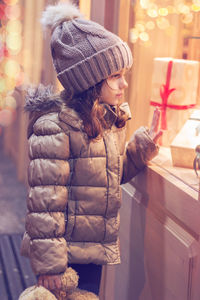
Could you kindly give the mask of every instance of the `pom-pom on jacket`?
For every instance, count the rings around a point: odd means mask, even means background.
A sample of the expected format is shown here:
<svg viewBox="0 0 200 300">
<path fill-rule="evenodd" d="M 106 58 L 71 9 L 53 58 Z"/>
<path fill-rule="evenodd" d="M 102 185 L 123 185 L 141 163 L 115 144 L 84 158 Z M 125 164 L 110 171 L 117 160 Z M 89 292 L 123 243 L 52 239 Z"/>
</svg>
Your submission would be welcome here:
<svg viewBox="0 0 200 300">
<path fill-rule="evenodd" d="M 101 138 L 89 141 L 84 129 L 82 121 L 74 110 L 66 106 L 64 99 L 52 95 L 49 87 L 40 86 L 36 89 L 30 89 L 27 96 L 26 110 L 30 112 L 30 121 L 28 129 L 30 163 L 28 171 L 28 178 L 30 189 L 27 201 L 28 212 L 26 218 L 26 231 L 22 244 L 22 254 L 29 257 L 35 274 L 57 274 L 66 270 L 68 262 L 84 264 L 92 263 L 99 264 L 116 264 L 120 262 L 120 256 L 118 235 L 119 229 L 119 209 L 121 205 L 121 189 L 120 184 L 127 182 L 141 170 L 153 156 L 157 154 L 158 148 L 149 136 L 146 128 L 142 127 L 136 131 L 130 142 L 126 145 L 125 137 L 126 127 L 120 128 L 115 127 L 116 115 L 109 105 L 105 105 L 106 117 L 111 127 L 105 130 Z"/>
</svg>

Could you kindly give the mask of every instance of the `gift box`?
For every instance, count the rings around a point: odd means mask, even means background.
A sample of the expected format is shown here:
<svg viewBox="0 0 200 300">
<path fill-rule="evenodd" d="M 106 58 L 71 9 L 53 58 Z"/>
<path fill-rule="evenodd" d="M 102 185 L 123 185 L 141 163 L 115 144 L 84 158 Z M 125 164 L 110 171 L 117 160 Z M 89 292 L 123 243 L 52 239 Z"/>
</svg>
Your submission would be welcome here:
<svg viewBox="0 0 200 300">
<path fill-rule="evenodd" d="M 150 108 L 149 121 L 151 121 L 155 106 L 159 107 L 161 111 L 161 122 L 160 126 L 163 131 L 163 134 L 161 144 L 163 146 L 169 147 L 172 141 L 191 114 L 196 104 L 198 83 L 199 63 L 198 61 L 187 60 L 183 59 L 163 58 L 155 58 L 154 62 L 152 80 L 152 85 L 150 103 Z"/>
<path fill-rule="evenodd" d="M 189 168 L 193 168 L 193 163 L 196 155 L 195 150 L 196 146 L 200 144 L 200 110 L 195 110 L 188 121 L 187 121 L 172 142 L 170 146 L 171 154 L 172 158 L 172 162 L 174 166 Z"/>
</svg>

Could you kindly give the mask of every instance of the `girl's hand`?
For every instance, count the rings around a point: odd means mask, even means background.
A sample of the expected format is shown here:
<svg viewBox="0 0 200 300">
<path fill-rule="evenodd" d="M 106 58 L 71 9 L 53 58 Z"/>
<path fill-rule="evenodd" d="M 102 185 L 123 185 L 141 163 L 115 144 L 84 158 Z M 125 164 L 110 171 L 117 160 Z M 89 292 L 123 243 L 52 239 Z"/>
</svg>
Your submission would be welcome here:
<svg viewBox="0 0 200 300">
<path fill-rule="evenodd" d="M 42 285 L 42 286 L 51 291 L 52 290 L 59 289 L 57 290 L 61 289 L 61 275 L 40 275 L 38 279 L 38 286 Z"/>
<path fill-rule="evenodd" d="M 150 137 L 153 139 L 154 143 L 157 143 L 158 139 L 162 136 L 163 132 L 164 131 L 160 130 L 158 131 L 160 116 L 160 110 L 156 107 L 153 114 L 153 117 L 149 133 Z"/>
</svg>

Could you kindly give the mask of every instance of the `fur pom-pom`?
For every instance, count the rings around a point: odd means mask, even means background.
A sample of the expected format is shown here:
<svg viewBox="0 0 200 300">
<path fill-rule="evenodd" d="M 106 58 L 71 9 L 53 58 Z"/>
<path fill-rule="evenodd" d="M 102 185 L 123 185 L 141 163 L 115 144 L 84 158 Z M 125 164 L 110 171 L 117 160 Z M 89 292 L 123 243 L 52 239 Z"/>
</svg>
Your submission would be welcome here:
<svg viewBox="0 0 200 300">
<path fill-rule="evenodd" d="M 67 2 L 69 3 L 60 3 L 56 5 L 51 5 L 47 6 L 46 10 L 43 12 L 41 20 L 41 23 L 44 29 L 47 28 L 53 29 L 61 23 L 65 21 L 68 21 L 78 17 L 83 17 L 76 5 L 71 2 Z"/>
</svg>

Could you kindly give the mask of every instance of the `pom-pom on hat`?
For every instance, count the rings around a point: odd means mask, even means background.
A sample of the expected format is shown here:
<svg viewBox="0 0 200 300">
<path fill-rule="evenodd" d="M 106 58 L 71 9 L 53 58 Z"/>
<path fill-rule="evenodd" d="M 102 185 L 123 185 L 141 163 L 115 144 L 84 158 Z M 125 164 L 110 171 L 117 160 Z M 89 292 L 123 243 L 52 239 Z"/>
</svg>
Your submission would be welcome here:
<svg viewBox="0 0 200 300">
<path fill-rule="evenodd" d="M 95 85 L 108 77 L 112 74 L 124 68 L 130 68 L 133 60 L 130 49 L 126 43 L 122 41 L 119 37 L 105 29 L 104 27 L 92 21 L 84 19 L 79 10 L 74 4 L 67 2 L 69 3 L 61 3 L 54 6 L 48 6 L 43 13 L 41 21 L 44 27 L 48 27 L 52 30 L 51 41 L 51 50 L 54 66 L 56 70 L 58 79 L 66 90 L 68 94 L 72 96 L 80 93 Z"/>
</svg>

